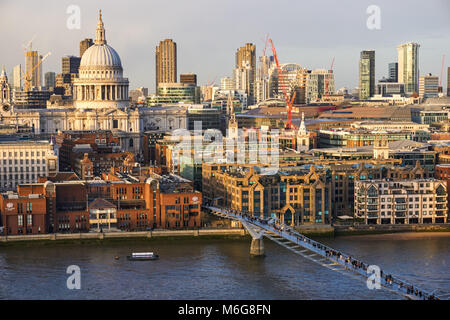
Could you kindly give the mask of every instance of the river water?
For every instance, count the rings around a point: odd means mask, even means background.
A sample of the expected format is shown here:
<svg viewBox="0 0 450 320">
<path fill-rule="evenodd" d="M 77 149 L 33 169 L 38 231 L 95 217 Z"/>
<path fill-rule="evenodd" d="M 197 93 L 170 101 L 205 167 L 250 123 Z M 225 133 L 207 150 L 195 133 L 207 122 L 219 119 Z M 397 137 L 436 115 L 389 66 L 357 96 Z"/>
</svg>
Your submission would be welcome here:
<svg viewBox="0 0 450 320">
<path fill-rule="evenodd" d="M 305 259 L 270 241 L 265 239 L 266 258 L 250 258 L 249 253 L 250 241 L 246 239 L 229 240 L 196 238 L 176 240 L 127 241 L 122 243 L 81 244 L 19 245 L 0 247 L 0 299 L 400 299 L 403 298 L 386 290 L 369 290 L 362 279 L 330 270 Z M 426 290 L 450 293 L 450 233 L 403 234 L 341 237 L 319 240 L 330 246 L 370 264 L 377 264 L 386 272 L 396 275 Z M 66 283 L 68 276 L 66 270 L 69 265 L 78 265 L 81 271 L 81 290 L 68 290 Z M 155 250 L 161 257 L 158 261 L 132 262 L 125 258 L 129 253 Z M 119 256 L 119 261 L 113 258 Z"/>
</svg>

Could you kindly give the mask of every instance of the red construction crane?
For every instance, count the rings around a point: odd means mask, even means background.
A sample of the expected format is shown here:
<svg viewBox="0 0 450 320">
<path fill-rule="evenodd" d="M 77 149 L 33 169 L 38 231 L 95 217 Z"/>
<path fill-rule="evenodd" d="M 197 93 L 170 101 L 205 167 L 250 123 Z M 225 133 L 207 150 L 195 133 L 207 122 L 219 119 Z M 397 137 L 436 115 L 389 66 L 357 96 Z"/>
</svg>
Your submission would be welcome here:
<svg viewBox="0 0 450 320">
<path fill-rule="evenodd" d="M 208 87 L 215 84 L 215 82 L 217 78 L 217 75 L 212 81 L 208 82 L 206 86 Z"/>
<path fill-rule="evenodd" d="M 287 106 L 287 121 L 285 127 L 285 129 L 292 129 L 293 127 L 291 119 L 291 115 L 293 104 L 294 101 L 296 96 L 296 92 L 294 90 L 294 92 L 291 99 L 290 100 L 286 90 L 286 86 L 284 83 L 285 79 L 284 78 L 284 73 L 282 72 L 282 68 L 280 67 L 276 51 L 273 42 L 271 38 L 267 38 L 271 46 L 272 50 L 273 58 L 275 62 L 277 68 L 278 78 L 281 85 L 283 91 L 283 95 Z"/>
<path fill-rule="evenodd" d="M 325 95 L 326 101 L 329 100 L 329 76 L 333 71 L 333 69 L 335 57 L 333 57 L 330 69 L 329 68 L 329 72 L 325 77 Z"/>
</svg>

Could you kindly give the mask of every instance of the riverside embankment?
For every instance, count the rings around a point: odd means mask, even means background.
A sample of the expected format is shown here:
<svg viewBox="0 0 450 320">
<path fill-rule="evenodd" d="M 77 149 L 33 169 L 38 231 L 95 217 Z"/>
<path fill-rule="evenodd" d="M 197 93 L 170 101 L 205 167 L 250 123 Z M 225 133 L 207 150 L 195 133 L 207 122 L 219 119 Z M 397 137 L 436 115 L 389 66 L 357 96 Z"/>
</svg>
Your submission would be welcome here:
<svg viewBox="0 0 450 320">
<path fill-rule="evenodd" d="M 106 232 L 102 233 L 98 232 L 80 233 L 62 233 L 31 235 L 20 235 L 0 236 L 0 246 L 5 244 L 31 241 L 42 242 L 80 242 L 118 240 L 124 240 L 162 238 L 168 239 L 175 238 L 197 237 L 206 238 L 227 238 L 244 237 L 249 233 L 244 229 L 200 229 L 198 230 L 162 230 L 139 232 Z"/>
<path fill-rule="evenodd" d="M 80 233 L 62 233 L 31 235 L 18 235 L 0 236 L 0 246 L 10 243 L 26 242 L 30 241 L 35 242 L 53 242 L 61 243 L 65 242 L 69 243 L 76 242 L 100 242 L 105 241 L 162 238 L 166 239 L 189 238 L 194 238 L 198 237 L 205 238 L 232 238 L 248 236 L 248 232 L 244 229 L 234 228 L 230 228 L 222 229 L 218 228 L 216 229 L 178 230 L 159 230 L 139 232 L 106 232 L 102 233 L 98 232 Z M 450 232 L 450 224 L 426 225 L 411 224 L 411 225 L 310 225 L 305 225 L 295 228 L 301 233 L 310 237 L 334 237 L 354 235 L 389 234 L 395 233 L 418 232 Z"/>
</svg>

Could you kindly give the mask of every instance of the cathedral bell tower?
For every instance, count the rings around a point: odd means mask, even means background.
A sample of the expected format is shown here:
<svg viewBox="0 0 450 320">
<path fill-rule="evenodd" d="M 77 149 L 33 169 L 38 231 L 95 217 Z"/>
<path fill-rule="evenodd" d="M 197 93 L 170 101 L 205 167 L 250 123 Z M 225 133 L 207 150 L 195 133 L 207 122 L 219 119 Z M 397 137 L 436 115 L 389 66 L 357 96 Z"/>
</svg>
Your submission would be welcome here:
<svg viewBox="0 0 450 320">
<path fill-rule="evenodd" d="M 11 98 L 11 89 L 9 84 L 8 81 L 5 70 L 4 65 L 2 67 L 2 71 L 0 75 L 0 103 L 1 111 L 2 111 L 6 112 L 10 110 Z"/>
</svg>

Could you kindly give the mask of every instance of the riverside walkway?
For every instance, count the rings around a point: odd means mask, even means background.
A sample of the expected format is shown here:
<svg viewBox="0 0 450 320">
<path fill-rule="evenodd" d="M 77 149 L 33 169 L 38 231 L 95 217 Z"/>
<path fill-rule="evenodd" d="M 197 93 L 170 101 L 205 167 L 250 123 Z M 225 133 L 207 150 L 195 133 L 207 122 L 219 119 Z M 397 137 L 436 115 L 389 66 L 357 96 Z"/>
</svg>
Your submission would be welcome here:
<svg viewBox="0 0 450 320">
<path fill-rule="evenodd" d="M 368 282 L 369 277 L 373 279 L 372 272 L 370 272 L 370 265 L 362 262 L 342 252 L 329 247 L 305 236 L 288 227 L 279 225 L 272 219 L 265 220 L 238 214 L 237 212 L 213 206 L 203 206 L 213 214 L 220 217 L 239 221 L 248 229 L 249 223 L 254 229 L 249 231 L 252 237 L 255 232 L 255 227 L 268 238 L 273 241 L 301 256 L 334 271 L 346 274 Z M 380 285 L 392 292 L 413 300 L 440 300 L 440 298 L 417 287 L 395 276 L 386 273 L 380 270 Z"/>
</svg>

